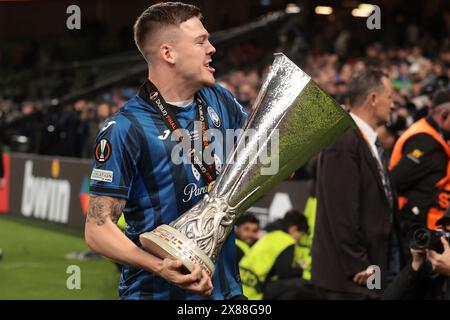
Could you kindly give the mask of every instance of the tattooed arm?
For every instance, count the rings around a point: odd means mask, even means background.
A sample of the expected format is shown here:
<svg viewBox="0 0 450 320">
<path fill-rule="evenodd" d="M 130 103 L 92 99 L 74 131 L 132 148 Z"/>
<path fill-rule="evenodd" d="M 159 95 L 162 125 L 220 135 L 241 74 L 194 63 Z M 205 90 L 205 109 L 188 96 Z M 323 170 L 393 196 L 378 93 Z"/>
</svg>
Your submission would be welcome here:
<svg viewBox="0 0 450 320">
<path fill-rule="evenodd" d="M 91 195 L 89 205 L 89 211 L 87 216 L 86 223 L 92 222 L 100 226 L 105 224 L 106 219 L 110 218 L 113 223 L 116 224 L 119 218 L 126 203 L 126 200 L 121 198 L 114 198 L 106 196 L 99 196 Z"/>
<path fill-rule="evenodd" d="M 89 210 L 86 218 L 85 231 L 85 238 L 88 245 L 91 249 L 101 254 L 121 263 L 134 265 L 148 270 L 152 272 L 158 272 L 162 265 L 159 259 L 148 254 L 139 248 L 129 239 L 123 233 L 116 224 L 126 203 L 126 199 L 103 196 L 90 195 L 89 204 Z"/>
<path fill-rule="evenodd" d="M 89 211 L 86 219 L 85 230 L 85 239 L 89 247 L 94 251 L 121 263 L 143 269 L 149 272 L 154 273 L 164 278 L 168 281 L 182 288 L 204 295 L 210 295 L 212 292 L 212 284 L 210 279 L 203 270 L 197 266 L 189 275 L 182 274 L 181 269 L 182 265 L 180 261 L 169 259 L 161 259 L 143 250 L 137 246 L 127 237 L 123 233 L 116 224 L 126 203 L 125 199 L 102 196 L 90 195 L 89 204 Z"/>
</svg>

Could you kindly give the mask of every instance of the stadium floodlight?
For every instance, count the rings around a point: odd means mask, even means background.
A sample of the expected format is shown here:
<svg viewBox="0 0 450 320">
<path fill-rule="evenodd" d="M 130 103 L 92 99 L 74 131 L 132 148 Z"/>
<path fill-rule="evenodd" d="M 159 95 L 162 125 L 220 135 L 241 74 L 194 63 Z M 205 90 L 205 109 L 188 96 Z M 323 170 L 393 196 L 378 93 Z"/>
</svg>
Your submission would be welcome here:
<svg viewBox="0 0 450 320">
<path fill-rule="evenodd" d="M 315 9 L 315 13 L 319 15 L 331 15 L 333 12 L 333 8 L 328 6 L 316 6 Z"/>
<path fill-rule="evenodd" d="M 362 3 L 357 6 L 359 7 L 352 10 L 352 16 L 357 17 L 361 17 L 365 18 L 370 16 L 374 10 L 375 6 L 371 4 L 363 3 Z"/>
<path fill-rule="evenodd" d="M 300 13 L 301 9 L 297 4 L 293 3 L 288 3 L 286 7 L 285 12 L 289 14 L 293 14 Z"/>
<path fill-rule="evenodd" d="M 365 18 L 369 16 L 371 16 L 370 15 L 372 11 L 360 9 L 358 8 L 356 8 L 352 10 L 352 16 L 357 17 L 361 17 Z"/>
<path fill-rule="evenodd" d="M 358 9 L 365 10 L 373 11 L 374 9 L 374 5 L 372 4 L 362 3 L 358 5 Z"/>
</svg>

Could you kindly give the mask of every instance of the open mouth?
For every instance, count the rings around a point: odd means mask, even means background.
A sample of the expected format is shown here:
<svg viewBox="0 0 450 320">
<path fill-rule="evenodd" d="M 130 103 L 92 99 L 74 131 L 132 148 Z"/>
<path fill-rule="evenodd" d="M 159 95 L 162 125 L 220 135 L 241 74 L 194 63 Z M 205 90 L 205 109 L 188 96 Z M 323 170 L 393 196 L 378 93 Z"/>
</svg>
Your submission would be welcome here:
<svg viewBox="0 0 450 320">
<path fill-rule="evenodd" d="M 206 62 L 205 66 L 208 70 L 209 71 L 212 73 L 216 72 L 215 71 L 215 69 L 211 66 L 210 65 L 211 61 L 207 63 Z"/>
</svg>

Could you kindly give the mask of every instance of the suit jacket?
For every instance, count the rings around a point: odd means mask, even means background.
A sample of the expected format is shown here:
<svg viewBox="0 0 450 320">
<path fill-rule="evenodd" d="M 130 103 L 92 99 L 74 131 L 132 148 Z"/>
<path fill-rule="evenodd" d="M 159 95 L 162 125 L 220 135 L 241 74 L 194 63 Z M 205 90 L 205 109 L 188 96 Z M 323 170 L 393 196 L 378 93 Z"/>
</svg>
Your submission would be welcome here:
<svg viewBox="0 0 450 320">
<path fill-rule="evenodd" d="M 317 212 L 312 250 L 312 283 L 320 288 L 340 292 L 361 294 L 363 297 L 378 298 L 383 290 L 370 290 L 365 286 L 359 286 L 352 281 L 355 274 L 364 270 L 371 265 L 376 265 L 380 267 L 381 275 L 381 289 L 387 286 L 389 236 L 392 229 L 393 213 L 397 208 L 391 209 L 383 188 L 382 182 L 376 161 L 359 129 L 355 129 L 347 132 L 321 154 L 319 158 L 316 187 L 318 202 Z M 397 203 L 394 192 L 394 205 Z"/>
</svg>

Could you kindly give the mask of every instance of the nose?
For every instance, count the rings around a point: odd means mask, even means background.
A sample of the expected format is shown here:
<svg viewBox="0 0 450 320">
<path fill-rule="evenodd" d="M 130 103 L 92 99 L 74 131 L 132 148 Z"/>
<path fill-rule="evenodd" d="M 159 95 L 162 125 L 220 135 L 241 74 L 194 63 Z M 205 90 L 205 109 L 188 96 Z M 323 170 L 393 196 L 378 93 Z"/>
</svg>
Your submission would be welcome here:
<svg viewBox="0 0 450 320">
<path fill-rule="evenodd" d="M 396 109 L 396 106 L 393 100 L 391 100 L 390 106 L 390 110 L 393 111 L 397 110 Z"/>
<path fill-rule="evenodd" d="M 215 54 L 216 50 L 214 46 L 213 46 L 209 40 L 208 39 L 208 44 L 207 55 L 213 56 L 211 55 Z"/>
</svg>

